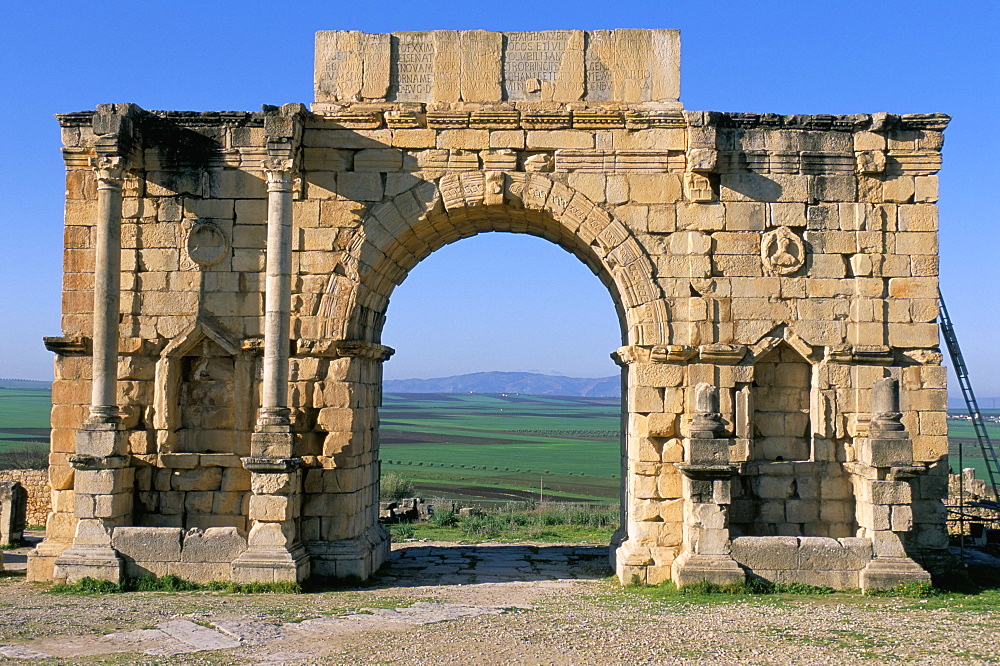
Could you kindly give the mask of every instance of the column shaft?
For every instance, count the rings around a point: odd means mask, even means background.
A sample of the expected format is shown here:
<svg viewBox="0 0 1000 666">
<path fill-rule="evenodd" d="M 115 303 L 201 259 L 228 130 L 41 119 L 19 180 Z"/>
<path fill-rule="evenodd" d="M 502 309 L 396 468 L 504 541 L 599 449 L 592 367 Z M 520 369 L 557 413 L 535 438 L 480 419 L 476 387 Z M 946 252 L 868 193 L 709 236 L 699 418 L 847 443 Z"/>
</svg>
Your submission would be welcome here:
<svg viewBox="0 0 1000 666">
<path fill-rule="evenodd" d="M 118 349 L 118 330 L 120 297 L 122 178 L 122 159 L 117 157 L 102 157 L 94 161 L 98 176 L 98 218 L 96 228 L 94 274 L 93 365 L 92 393 L 89 422 L 108 422 L 118 418 L 116 394 Z"/>
<path fill-rule="evenodd" d="M 287 169 L 267 168 L 268 186 L 268 223 L 266 262 L 264 357 L 262 397 L 259 425 L 288 425 L 288 384 L 291 294 L 291 283 L 292 175 L 289 164 Z"/>
</svg>

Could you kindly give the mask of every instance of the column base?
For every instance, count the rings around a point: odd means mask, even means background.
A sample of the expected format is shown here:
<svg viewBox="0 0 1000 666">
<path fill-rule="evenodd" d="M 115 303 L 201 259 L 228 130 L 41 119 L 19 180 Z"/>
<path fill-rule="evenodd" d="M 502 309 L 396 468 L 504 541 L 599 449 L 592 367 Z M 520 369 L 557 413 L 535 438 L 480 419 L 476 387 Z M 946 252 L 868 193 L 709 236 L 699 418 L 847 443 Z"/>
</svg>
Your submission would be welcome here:
<svg viewBox="0 0 1000 666">
<path fill-rule="evenodd" d="M 72 547 L 72 542 L 58 541 L 45 539 L 32 551 L 27 555 L 27 580 L 32 582 L 52 581 L 55 561 L 63 552 Z"/>
<path fill-rule="evenodd" d="M 619 580 L 621 585 L 642 585 L 650 583 L 649 570 L 655 564 L 649 546 L 636 546 L 635 541 L 629 540 L 627 532 L 624 528 L 620 528 L 613 535 L 609 549 L 609 562 Z"/>
<path fill-rule="evenodd" d="M 243 552 L 232 563 L 232 581 L 239 583 L 272 583 L 281 582 L 300 583 L 309 577 L 311 571 L 309 555 L 300 544 L 288 549 L 251 549 Z"/>
<path fill-rule="evenodd" d="M 65 550 L 53 560 L 52 580 L 57 583 L 75 583 L 86 577 L 118 583 L 122 582 L 124 570 L 124 562 L 120 555 L 110 546 L 74 546 Z"/>
<path fill-rule="evenodd" d="M 672 579 L 678 588 L 698 583 L 703 581 L 719 585 L 724 585 L 744 582 L 746 577 L 744 570 L 728 555 L 717 554 L 712 555 L 684 552 L 672 563 Z"/>
<path fill-rule="evenodd" d="M 876 557 L 860 572 L 859 581 L 862 592 L 870 589 L 879 590 L 890 589 L 900 584 L 915 583 L 931 583 L 931 575 L 909 557 Z"/>
<path fill-rule="evenodd" d="M 364 580 L 370 578 L 391 556 L 391 542 L 388 532 L 380 525 L 375 525 L 367 530 L 362 536 L 344 540 L 310 542 L 307 547 L 311 557 L 313 574 L 317 576 L 342 579 Z"/>
</svg>

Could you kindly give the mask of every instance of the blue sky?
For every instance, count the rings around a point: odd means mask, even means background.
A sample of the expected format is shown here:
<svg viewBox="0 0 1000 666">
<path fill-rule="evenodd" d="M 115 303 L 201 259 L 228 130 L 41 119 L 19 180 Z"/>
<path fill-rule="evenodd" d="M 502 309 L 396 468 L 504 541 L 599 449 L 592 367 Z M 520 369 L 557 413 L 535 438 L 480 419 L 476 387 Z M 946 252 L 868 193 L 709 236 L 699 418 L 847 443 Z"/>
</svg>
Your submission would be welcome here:
<svg viewBox="0 0 1000 666">
<path fill-rule="evenodd" d="M 661 27 L 682 30 L 682 101 L 688 109 L 789 113 L 946 112 L 955 116 L 946 136 L 941 184 L 941 281 L 980 395 L 1000 395 L 1000 352 L 994 343 L 1000 287 L 998 216 L 991 201 L 999 174 L 991 156 L 999 154 L 1000 4 L 994 1 L 780 2 L 562 2 L 295 2 L 13 2 L 0 9 L 0 150 L 0 280 L 7 287 L 0 296 L 0 377 L 51 378 L 51 355 L 41 346 L 40 337 L 59 334 L 63 175 L 56 113 L 90 109 L 99 103 L 131 101 L 149 109 L 254 110 L 260 103 L 311 102 L 313 33 L 322 29 L 357 29 L 370 32 L 431 29 L 533 30 L 567 28 Z M 619 344 L 617 323 L 607 291 L 577 259 L 543 240 L 504 234 L 486 234 L 444 248 L 419 265 L 393 296 L 383 341 L 399 350 L 385 371 L 392 378 L 451 374 L 479 370 L 534 370 L 580 376 L 612 375 L 608 353 Z"/>
</svg>

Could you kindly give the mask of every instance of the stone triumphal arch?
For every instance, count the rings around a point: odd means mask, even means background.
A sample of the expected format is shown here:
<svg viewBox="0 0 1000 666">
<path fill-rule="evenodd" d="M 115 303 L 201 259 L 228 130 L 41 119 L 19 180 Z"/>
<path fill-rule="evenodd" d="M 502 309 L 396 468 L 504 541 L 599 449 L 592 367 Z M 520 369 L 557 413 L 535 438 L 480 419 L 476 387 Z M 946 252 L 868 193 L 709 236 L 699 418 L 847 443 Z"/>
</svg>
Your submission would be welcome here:
<svg viewBox="0 0 1000 666">
<path fill-rule="evenodd" d="M 162 112 L 120 103 L 60 116 L 67 169 L 62 335 L 45 341 L 57 355 L 50 475 L 54 501 L 45 539 L 29 560 L 32 580 L 170 573 L 194 580 L 295 581 L 311 576 L 368 577 L 386 560 L 390 543 L 378 521 L 378 416 L 383 362 L 393 353 L 380 337 L 391 291 L 419 261 L 444 244 L 487 230 L 524 232 L 558 243 L 586 263 L 611 292 L 622 328 L 622 346 L 613 353 L 623 372 L 622 523 L 611 545 L 611 560 L 621 581 L 735 581 L 751 574 L 772 580 L 867 588 L 923 579 L 945 560 L 947 539 L 942 501 L 947 489 L 945 373 L 937 346 L 937 183 L 944 114 L 791 115 L 686 111 L 679 102 L 679 34 L 668 30 L 536 32 L 317 33 L 315 103 L 264 107 L 261 112 Z"/>
</svg>

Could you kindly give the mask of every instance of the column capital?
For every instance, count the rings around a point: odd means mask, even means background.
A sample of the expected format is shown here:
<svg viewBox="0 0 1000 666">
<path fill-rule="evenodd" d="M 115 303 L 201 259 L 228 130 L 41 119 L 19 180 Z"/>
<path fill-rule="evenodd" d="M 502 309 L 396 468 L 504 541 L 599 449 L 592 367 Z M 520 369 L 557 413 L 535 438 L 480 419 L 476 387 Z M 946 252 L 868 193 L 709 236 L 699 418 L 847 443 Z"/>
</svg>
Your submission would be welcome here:
<svg viewBox="0 0 1000 666">
<path fill-rule="evenodd" d="M 291 188 L 294 178 L 295 165 L 293 159 L 285 158 L 270 158 L 261 162 L 262 169 L 264 170 L 268 183 L 268 191 L 284 191 Z"/>
<path fill-rule="evenodd" d="M 122 186 L 126 169 L 126 161 L 123 157 L 116 155 L 97 155 L 99 156 L 89 158 L 90 166 L 96 170 L 100 187 L 112 187 L 118 189 Z"/>
</svg>

